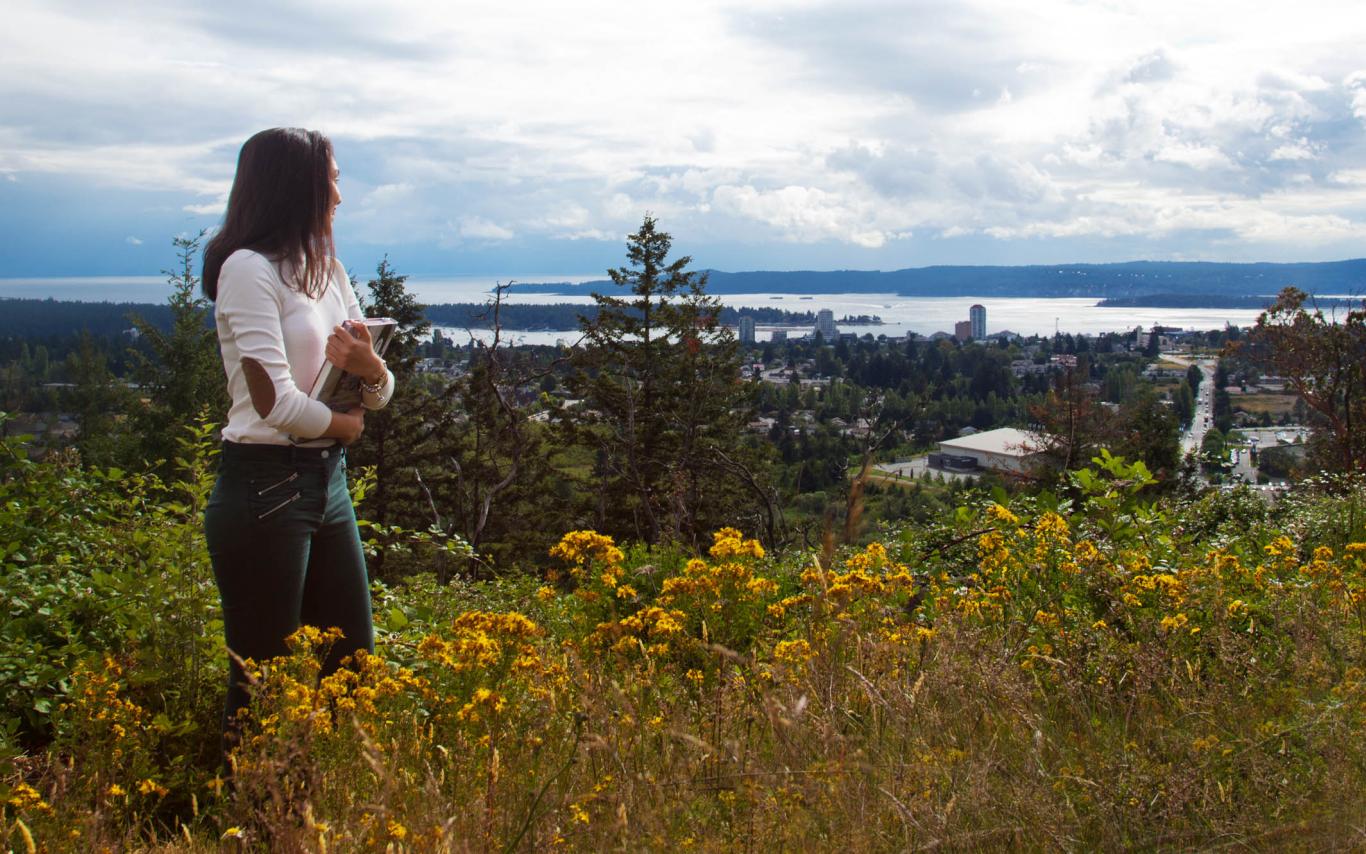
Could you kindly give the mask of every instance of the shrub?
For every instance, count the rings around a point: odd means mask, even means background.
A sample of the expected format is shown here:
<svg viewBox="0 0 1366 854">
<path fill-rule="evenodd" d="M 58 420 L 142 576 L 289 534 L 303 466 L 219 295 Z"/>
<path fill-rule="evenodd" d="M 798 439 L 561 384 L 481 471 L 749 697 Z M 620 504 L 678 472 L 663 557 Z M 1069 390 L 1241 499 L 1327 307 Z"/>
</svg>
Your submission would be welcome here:
<svg viewBox="0 0 1366 854">
<path fill-rule="evenodd" d="M 265 848 L 333 850 L 598 849 L 873 849 L 939 847 L 1191 848 L 1205 845 L 1347 847 L 1359 842 L 1366 749 L 1356 735 L 1366 723 L 1366 546 L 1349 520 L 1359 493 L 1342 488 L 1303 495 L 1265 512 L 1237 497 L 1201 498 L 1181 509 L 1151 503 L 1147 469 L 1105 455 L 1073 477 L 1072 500 L 975 495 L 951 516 L 886 532 L 881 541 L 828 553 L 772 555 L 735 528 L 717 531 L 706 554 L 622 546 L 593 531 L 569 532 L 548 556 L 542 585 L 521 577 L 441 585 L 429 576 L 376 592 L 380 648 L 329 678 L 318 678 L 328 632 L 302 629 L 289 657 L 251 664 L 255 695 L 230 797 L 214 798 L 214 768 L 198 748 L 218 732 L 201 712 L 177 734 L 171 709 L 188 709 L 184 675 L 135 643 L 106 659 L 92 643 L 66 667 L 48 750 L 34 740 L 0 792 L 0 817 L 18 848 L 29 838 L 55 849 L 168 843 L 175 834 L 205 848 L 222 838 Z M 128 584 L 101 614 L 114 626 L 139 626 L 147 605 Z M 99 551 L 82 557 L 127 573 L 169 572 L 176 549 L 148 552 L 152 566 L 135 568 Z M 163 517 L 179 518 L 170 506 L 133 517 L 124 538 Z"/>
</svg>

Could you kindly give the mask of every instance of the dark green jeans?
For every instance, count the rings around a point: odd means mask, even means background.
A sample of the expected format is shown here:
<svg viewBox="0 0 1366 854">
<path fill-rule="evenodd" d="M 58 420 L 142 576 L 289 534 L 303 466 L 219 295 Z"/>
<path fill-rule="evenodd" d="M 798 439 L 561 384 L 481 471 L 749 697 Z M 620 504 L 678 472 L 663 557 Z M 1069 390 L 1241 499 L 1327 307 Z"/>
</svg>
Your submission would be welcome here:
<svg viewBox="0 0 1366 854">
<path fill-rule="evenodd" d="M 259 661 L 288 653 L 285 639 L 302 625 L 341 629 L 344 637 L 331 650 L 324 663 L 323 676 L 335 671 L 343 658 L 361 649 L 373 651 L 373 631 L 367 570 L 346 479 L 345 450 L 340 445 L 324 449 L 223 442 L 218 478 L 205 512 L 206 539 L 221 599 L 227 648 L 238 657 Z M 240 664 L 232 659 L 223 726 L 225 752 L 235 743 L 235 715 L 249 700 Z"/>
</svg>

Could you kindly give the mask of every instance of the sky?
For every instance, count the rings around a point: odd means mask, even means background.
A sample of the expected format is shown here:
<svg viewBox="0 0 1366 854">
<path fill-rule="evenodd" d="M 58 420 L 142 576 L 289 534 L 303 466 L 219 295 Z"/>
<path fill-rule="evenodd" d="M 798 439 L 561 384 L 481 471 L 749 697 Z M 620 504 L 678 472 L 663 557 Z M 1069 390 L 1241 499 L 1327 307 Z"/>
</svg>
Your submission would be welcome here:
<svg viewBox="0 0 1366 854">
<path fill-rule="evenodd" d="M 698 269 L 895 269 L 941 264 L 1017 264 L 1138 260 L 1317 261 L 1366 256 L 1366 9 L 1360 1 L 1212 2 L 1205 0 L 773 0 L 661 2 L 355 2 L 140 0 L 116 5 L 73 0 L 7 0 L 0 40 L 0 276 L 153 275 L 173 262 L 172 239 L 219 223 L 242 141 L 259 129 L 284 125 L 316 128 L 332 138 L 342 176 L 336 233 L 340 257 L 362 273 L 387 254 L 400 273 L 515 277 L 593 274 L 624 262 L 625 237 L 651 214 Z"/>
</svg>

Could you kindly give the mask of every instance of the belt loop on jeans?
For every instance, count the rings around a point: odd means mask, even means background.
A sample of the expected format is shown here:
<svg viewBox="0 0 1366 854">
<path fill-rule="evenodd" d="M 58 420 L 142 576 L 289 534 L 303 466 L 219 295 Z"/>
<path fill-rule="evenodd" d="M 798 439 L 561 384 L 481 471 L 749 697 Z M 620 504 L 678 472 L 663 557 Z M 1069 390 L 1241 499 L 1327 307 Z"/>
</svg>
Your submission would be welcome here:
<svg viewBox="0 0 1366 854">
<path fill-rule="evenodd" d="M 326 446 L 305 447 L 297 445 L 291 445 L 291 462 L 295 464 L 302 462 L 323 460 L 322 461 L 331 462 L 344 452 L 344 447 L 339 442 Z"/>
</svg>

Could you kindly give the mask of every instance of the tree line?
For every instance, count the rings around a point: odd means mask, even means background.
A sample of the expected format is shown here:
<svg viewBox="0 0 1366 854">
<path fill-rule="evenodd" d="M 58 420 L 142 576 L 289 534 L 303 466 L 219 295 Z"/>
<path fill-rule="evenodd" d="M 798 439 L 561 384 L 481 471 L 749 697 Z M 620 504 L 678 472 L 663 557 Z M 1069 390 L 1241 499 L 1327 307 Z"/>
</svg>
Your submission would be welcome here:
<svg viewBox="0 0 1366 854">
<path fill-rule="evenodd" d="M 556 533 L 588 527 L 647 547 L 671 541 L 695 548 L 717 525 L 742 523 L 774 547 L 815 538 L 836 526 L 855 539 L 875 521 L 931 512 L 955 486 L 928 485 L 890 494 L 867 479 L 869 464 L 923 452 L 969 428 L 1024 427 L 1046 434 L 1053 468 L 1019 487 L 1060 482 L 1061 472 L 1085 466 L 1103 449 L 1144 463 L 1165 489 L 1182 478 L 1178 433 L 1193 415 L 1196 389 L 1205 380 L 1221 389 L 1227 377 L 1203 378 L 1195 368 L 1170 381 L 1152 381 L 1142 372 L 1156 354 L 1136 348 L 1133 333 L 962 343 L 951 340 L 892 340 L 868 334 L 827 343 L 816 337 L 742 347 L 724 322 L 725 312 L 687 257 L 671 258 L 672 239 L 649 217 L 628 239 L 626 265 L 609 271 L 610 283 L 577 318 L 583 345 L 573 349 L 509 347 L 501 335 L 512 307 L 501 285 L 482 310 L 495 335 L 440 352 L 457 358 L 451 371 L 421 372 L 418 359 L 437 351 L 429 336 L 433 309 L 418 302 L 386 258 L 365 283 L 353 282 L 368 314 L 398 318 L 401 331 L 387 358 L 403 389 L 387 409 L 371 414 L 351 458 L 372 476 L 360 488 L 378 575 L 389 575 L 384 555 L 413 532 L 470 546 L 472 559 L 437 549 L 428 563 L 404 561 L 442 574 L 499 572 L 541 560 Z M 129 321 L 138 334 L 119 349 L 101 350 L 90 335 L 59 364 L 67 386 L 52 393 L 77 422 L 76 447 L 87 465 L 131 468 L 174 460 L 180 431 L 200 417 L 221 418 L 227 406 L 209 303 L 197 294 L 197 239 L 180 239 L 171 297 L 155 321 L 137 314 Z M 1209 334 L 1204 344 L 1232 343 L 1231 353 L 1294 373 L 1285 337 L 1335 336 L 1339 373 L 1351 367 L 1353 331 L 1295 314 L 1302 307 L 1288 301 L 1246 337 L 1231 329 Z M 1337 388 L 1307 391 L 1344 426 L 1326 433 L 1354 440 L 1359 392 L 1349 373 Z M 51 356 L 25 341 L 8 369 L 54 370 Z M 1300 373 L 1327 370 L 1316 362 Z"/>
</svg>

